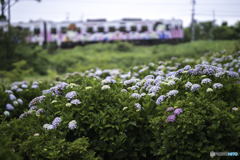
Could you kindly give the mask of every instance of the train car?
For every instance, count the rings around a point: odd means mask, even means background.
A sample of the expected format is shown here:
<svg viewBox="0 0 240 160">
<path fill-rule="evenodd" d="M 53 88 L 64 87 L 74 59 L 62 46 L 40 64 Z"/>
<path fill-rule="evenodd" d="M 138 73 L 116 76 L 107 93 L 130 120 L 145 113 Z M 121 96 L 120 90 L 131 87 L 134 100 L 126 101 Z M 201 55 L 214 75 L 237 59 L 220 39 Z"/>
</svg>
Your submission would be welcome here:
<svg viewBox="0 0 240 160">
<path fill-rule="evenodd" d="M 120 19 L 122 20 L 108 21 L 105 19 L 89 19 L 86 21 L 71 21 L 57 22 L 40 20 L 36 21 L 31 21 L 27 23 L 12 23 L 13 26 L 28 30 L 32 33 L 27 39 L 28 42 L 37 43 L 42 46 L 45 43 L 56 43 L 60 47 L 69 47 L 77 45 L 101 42 L 126 41 L 136 44 L 153 44 L 165 42 L 169 43 L 174 42 L 178 42 L 182 40 L 183 36 L 182 21 L 178 19 L 164 20 L 166 19 L 152 20 L 147 20 L 127 18 Z"/>
</svg>

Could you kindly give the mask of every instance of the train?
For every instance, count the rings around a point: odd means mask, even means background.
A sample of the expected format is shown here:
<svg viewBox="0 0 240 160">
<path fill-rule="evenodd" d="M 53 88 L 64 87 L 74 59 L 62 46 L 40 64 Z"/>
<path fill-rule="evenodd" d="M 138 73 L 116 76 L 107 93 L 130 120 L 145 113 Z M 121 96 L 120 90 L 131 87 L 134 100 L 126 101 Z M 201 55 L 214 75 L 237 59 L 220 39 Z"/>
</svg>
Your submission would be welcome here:
<svg viewBox="0 0 240 160">
<path fill-rule="evenodd" d="M 31 43 L 36 43 L 41 46 L 48 43 L 54 43 L 60 47 L 72 47 L 78 45 L 83 45 L 91 43 L 102 42 L 126 41 L 131 43 L 138 44 L 146 44 L 169 43 L 177 43 L 183 41 L 183 24 L 182 20 L 178 19 L 173 19 L 167 20 L 163 19 L 155 20 L 143 20 L 140 18 L 123 18 L 119 20 L 108 21 L 105 19 L 88 19 L 85 21 L 70 21 L 56 22 L 44 20 L 37 20 L 33 21 L 25 22 L 12 23 L 11 25 L 21 30 L 26 30 L 31 33 L 29 37 L 27 37 L 27 41 Z M 2 28 L 7 27 L 7 25 L 1 25 Z"/>
</svg>

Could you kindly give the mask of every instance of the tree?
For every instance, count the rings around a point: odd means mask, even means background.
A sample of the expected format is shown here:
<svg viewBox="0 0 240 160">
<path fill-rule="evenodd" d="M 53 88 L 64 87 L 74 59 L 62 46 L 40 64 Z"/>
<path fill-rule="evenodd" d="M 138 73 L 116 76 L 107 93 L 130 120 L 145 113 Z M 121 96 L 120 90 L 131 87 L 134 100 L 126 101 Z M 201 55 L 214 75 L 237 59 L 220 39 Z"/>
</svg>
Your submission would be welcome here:
<svg viewBox="0 0 240 160">
<path fill-rule="evenodd" d="M 20 0 L 14 0 L 14 1 L 11 5 L 11 0 L 0 0 L 1 6 L 1 13 L 0 20 L 6 20 L 6 17 L 4 13 L 7 9 L 8 11 L 8 27 L 10 30 L 10 8 L 15 4 L 18 2 L 22 1 Z M 42 0 L 33 0 L 36 1 L 40 2 Z"/>
<path fill-rule="evenodd" d="M 0 22 L 1 20 L 4 21 L 6 20 L 6 15 L 5 17 L 4 11 L 7 5 L 6 6 L 5 0 L 2 0 L 0 1 L 1 5 L 1 9 Z"/>
</svg>

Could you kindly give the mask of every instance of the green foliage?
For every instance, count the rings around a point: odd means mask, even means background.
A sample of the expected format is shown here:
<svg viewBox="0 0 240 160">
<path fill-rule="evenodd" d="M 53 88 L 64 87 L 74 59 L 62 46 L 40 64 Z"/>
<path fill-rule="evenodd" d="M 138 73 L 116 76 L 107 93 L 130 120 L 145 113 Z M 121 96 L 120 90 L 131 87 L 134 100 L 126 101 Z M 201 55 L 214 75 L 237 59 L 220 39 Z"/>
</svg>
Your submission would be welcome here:
<svg viewBox="0 0 240 160">
<path fill-rule="evenodd" d="M 5 136 L 4 135 L 0 133 L 1 138 L 0 139 L 0 158 L 6 160 L 22 160 L 22 158 L 18 155 L 14 153 L 15 151 L 14 149 L 10 148 L 8 147 L 10 146 L 8 146 L 11 141 L 11 137 Z"/>
<path fill-rule="evenodd" d="M 23 70 L 23 68 L 26 64 L 27 62 L 25 60 L 21 60 L 21 61 L 13 63 L 12 65 L 15 67 L 13 70 L 9 71 L 2 71 L 2 72 L 4 76 L 5 77 L 10 78 L 8 79 L 12 82 L 15 81 L 19 81 L 23 80 L 24 77 L 30 75 L 31 73 L 32 71 L 33 73 L 33 68 L 27 69 L 28 70 Z"/>
</svg>

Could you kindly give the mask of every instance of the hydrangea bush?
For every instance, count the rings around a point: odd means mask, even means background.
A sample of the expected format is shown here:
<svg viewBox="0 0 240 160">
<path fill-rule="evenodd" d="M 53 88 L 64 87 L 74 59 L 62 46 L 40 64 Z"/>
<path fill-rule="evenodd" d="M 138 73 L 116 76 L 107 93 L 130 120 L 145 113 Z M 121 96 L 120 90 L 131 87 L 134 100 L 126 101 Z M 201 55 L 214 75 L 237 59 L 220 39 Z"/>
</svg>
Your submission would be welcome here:
<svg viewBox="0 0 240 160">
<path fill-rule="evenodd" d="M 221 53 L 210 53 L 197 60 L 171 58 L 170 61 L 146 64 L 141 66 L 135 66 L 125 73 L 118 70 L 106 70 L 94 69 L 81 73 L 76 72 L 67 74 L 61 81 L 53 81 L 48 88 L 36 84 L 20 83 L 17 88 L 15 84 L 6 89 L 2 89 L 0 93 L 5 100 L 1 104 L 1 111 L 2 115 L 0 129 L 2 135 L 7 136 L 11 135 L 11 141 L 8 146 L 25 159 L 73 159 L 150 159 L 210 159 L 210 151 L 221 152 L 236 152 L 240 147 L 240 118 L 239 107 L 240 85 L 238 71 L 239 53 L 229 54 L 225 52 Z M 27 98 L 29 92 L 24 91 L 28 88 L 35 97 Z M 24 106 L 19 110 L 15 109 L 20 105 Z M 20 85 L 22 91 L 16 92 Z M 12 113 L 19 116 L 12 117 Z M 42 91 L 33 94 L 37 90 Z M 21 95 L 16 94 L 25 92 Z"/>
</svg>

